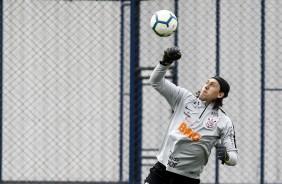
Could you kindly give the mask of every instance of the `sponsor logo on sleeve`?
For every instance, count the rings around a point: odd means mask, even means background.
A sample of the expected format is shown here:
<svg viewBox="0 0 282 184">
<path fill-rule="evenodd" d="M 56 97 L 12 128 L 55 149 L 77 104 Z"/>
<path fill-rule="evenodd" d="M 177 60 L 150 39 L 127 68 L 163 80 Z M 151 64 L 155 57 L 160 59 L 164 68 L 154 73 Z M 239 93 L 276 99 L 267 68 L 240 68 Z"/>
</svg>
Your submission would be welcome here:
<svg viewBox="0 0 282 184">
<path fill-rule="evenodd" d="M 192 118 L 191 117 L 192 108 L 191 110 L 186 104 L 185 108 L 184 113 L 188 118 Z"/>
</svg>

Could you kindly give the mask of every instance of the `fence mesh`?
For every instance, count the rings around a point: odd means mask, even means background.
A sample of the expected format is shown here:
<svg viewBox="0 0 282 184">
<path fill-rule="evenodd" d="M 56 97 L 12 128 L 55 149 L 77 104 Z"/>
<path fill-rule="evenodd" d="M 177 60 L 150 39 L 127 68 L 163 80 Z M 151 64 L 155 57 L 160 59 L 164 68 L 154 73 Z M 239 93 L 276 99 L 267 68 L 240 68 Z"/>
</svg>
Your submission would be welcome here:
<svg viewBox="0 0 282 184">
<path fill-rule="evenodd" d="M 128 158 L 128 136 L 120 137 L 120 97 L 120 28 L 120 2 L 70 1 L 41 1 L 30 0 L 26 1 L 4 1 L 4 98 L 3 159 L 3 180 L 86 181 L 119 181 L 120 163 L 120 139 L 124 140 L 123 155 Z M 128 174 L 128 162 L 123 164 L 124 172 Z"/>
<path fill-rule="evenodd" d="M 141 182 L 148 175 L 149 169 L 156 161 L 155 157 L 165 132 L 171 112 L 169 105 L 148 83 L 148 77 L 162 56 L 163 50 L 170 46 L 177 44 L 182 52 L 182 57 L 167 74 L 168 79 L 173 81 L 173 76 L 177 75 L 177 84 L 194 92 L 198 91 L 208 78 L 216 74 L 217 66 L 221 76 L 227 79 L 231 86 L 230 96 L 224 100 L 223 108 L 231 118 L 235 126 L 237 144 L 240 157 L 239 164 L 234 167 L 219 165 L 219 183 L 282 183 L 281 162 L 281 140 L 280 110 L 282 106 L 281 58 L 282 34 L 280 30 L 282 21 L 282 3 L 278 0 L 231 1 L 209 0 L 205 1 L 185 0 L 126 1 L 68 0 L 3 0 L 3 85 L 2 180 L 20 182 L 26 181 L 99 182 L 130 182 L 130 151 L 132 147 L 130 130 L 132 107 L 130 107 L 132 83 L 130 69 L 130 62 L 138 62 L 130 59 L 131 48 L 134 43 L 130 42 L 131 24 L 130 20 L 137 17 L 140 21 L 139 34 L 139 69 L 143 68 L 139 76 L 142 83 L 142 135 L 137 136 L 141 138 Z M 161 38 L 154 34 L 148 24 L 153 13 L 162 9 L 172 10 L 178 17 L 178 32 L 171 37 Z M 216 159 L 213 151 L 201 177 L 201 183 L 216 183 Z M 131 14 L 132 2 L 140 4 L 140 17 Z M 215 60 L 220 57 L 220 66 Z"/>
</svg>

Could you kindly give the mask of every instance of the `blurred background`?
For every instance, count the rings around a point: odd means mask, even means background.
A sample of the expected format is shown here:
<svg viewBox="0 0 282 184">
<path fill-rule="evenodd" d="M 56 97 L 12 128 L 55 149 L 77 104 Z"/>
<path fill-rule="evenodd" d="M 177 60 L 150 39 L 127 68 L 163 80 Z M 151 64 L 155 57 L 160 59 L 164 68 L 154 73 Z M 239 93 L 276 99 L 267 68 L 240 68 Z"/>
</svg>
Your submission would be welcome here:
<svg viewBox="0 0 282 184">
<path fill-rule="evenodd" d="M 1 183 L 120 183 L 141 184 L 149 172 L 149 168 L 156 162 L 156 155 L 168 124 L 171 110 L 168 104 L 147 82 L 153 68 L 158 64 L 166 47 L 176 45 L 182 50 L 182 58 L 170 68 L 166 75 L 169 80 L 194 92 L 198 91 L 209 77 L 219 74 L 231 84 L 231 90 L 222 107 L 234 123 L 240 158 L 238 165 L 234 167 L 223 166 L 216 160 L 214 149 L 201 177 L 201 183 L 226 183 L 231 184 L 282 183 L 282 144 L 281 139 L 282 79 L 282 0 L 208 0 L 202 1 L 188 0 L 28 0 L 1 0 L 2 14 L 2 50 L 1 75 L 2 79 L 1 112 L 1 171 L 0 177 Z M 164 38 L 159 37 L 150 29 L 150 19 L 155 12 L 162 9 L 171 10 L 178 18 L 178 30 L 172 36 Z"/>
</svg>

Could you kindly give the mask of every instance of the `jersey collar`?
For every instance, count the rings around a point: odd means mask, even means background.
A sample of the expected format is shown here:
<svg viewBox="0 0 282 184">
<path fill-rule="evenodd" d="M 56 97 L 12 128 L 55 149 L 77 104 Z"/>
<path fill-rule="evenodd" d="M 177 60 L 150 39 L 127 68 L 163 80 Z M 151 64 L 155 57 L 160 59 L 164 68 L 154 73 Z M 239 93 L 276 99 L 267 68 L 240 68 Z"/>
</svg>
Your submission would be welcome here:
<svg viewBox="0 0 282 184">
<path fill-rule="evenodd" d="M 194 105 L 200 108 L 200 107 L 205 108 L 206 101 L 203 101 L 198 98 L 197 98 L 195 102 L 194 101 Z M 214 105 L 214 102 L 211 102 L 207 107 L 207 109 L 212 109 Z"/>
</svg>

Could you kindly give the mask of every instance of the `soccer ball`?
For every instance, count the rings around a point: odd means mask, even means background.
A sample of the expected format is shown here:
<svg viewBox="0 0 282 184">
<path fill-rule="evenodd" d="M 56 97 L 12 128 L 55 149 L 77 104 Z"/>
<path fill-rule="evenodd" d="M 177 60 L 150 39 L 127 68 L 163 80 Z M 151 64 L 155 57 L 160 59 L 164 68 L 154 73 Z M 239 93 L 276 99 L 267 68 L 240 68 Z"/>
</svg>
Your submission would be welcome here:
<svg viewBox="0 0 282 184">
<path fill-rule="evenodd" d="M 173 34 L 177 28 L 177 23 L 178 25 L 177 18 L 172 12 L 171 12 L 167 10 L 162 10 L 158 11 L 152 16 L 150 24 L 152 29 L 158 36 L 163 37 L 167 37 Z"/>
</svg>

